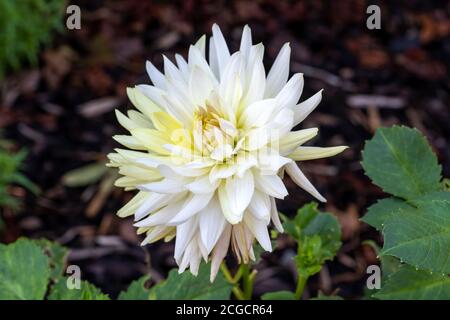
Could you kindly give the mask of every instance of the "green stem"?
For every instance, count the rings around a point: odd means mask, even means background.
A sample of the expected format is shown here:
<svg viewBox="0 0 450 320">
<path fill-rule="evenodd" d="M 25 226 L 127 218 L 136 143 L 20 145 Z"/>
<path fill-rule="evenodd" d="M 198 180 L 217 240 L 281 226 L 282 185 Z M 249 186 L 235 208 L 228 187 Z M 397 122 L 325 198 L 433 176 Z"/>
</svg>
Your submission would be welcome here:
<svg viewBox="0 0 450 320">
<path fill-rule="evenodd" d="M 239 267 L 243 269 L 242 270 L 243 290 L 246 300 L 250 300 L 253 292 L 253 282 L 250 277 L 250 269 L 248 264 L 243 264 Z"/>
<path fill-rule="evenodd" d="M 233 289 L 232 290 L 234 294 L 238 300 L 248 300 L 252 299 L 254 282 L 256 275 L 256 270 L 250 271 L 250 266 L 247 264 L 241 264 L 238 270 L 234 276 L 232 276 L 230 271 L 224 262 L 221 265 L 221 270 L 224 276 L 229 283 L 233 285 Z M 239 282 L 242 277 L 242 288 L 240 287 Z"/>
<path fill-rule="evenodd" d="M 299 274 L 298 276 L 298 280 L 296 289 L 295 294 L 295 298 L 296 300 L 300 300 L 302 297 L 305 286 L 308 279 L 308 277 L 304 277 L 303 275 Z"/>
<path fill-rule="evenodd" d="M 231 273 L 228 268 L 224 262 L 223 261 L 220 267 L 220 268 L 224 276 L 229 283 L 234 284 L 235 284 L 235 280 L 231 274 Z"/>
</svg>

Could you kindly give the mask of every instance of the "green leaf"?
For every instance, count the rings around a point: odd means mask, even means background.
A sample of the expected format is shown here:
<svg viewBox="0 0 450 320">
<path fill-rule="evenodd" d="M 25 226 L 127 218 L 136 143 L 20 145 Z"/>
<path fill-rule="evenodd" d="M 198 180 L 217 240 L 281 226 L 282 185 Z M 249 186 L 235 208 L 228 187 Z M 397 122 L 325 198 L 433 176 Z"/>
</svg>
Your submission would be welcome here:
<svg viewBox="0 0 450 320">
<path fill-rule="evenodd" d="M 118 300 L 149 300 L 150 290 L 146 288 L 145 287 L 145 283 L 151 278 L 147 275 L 146 275 L 132 282 L 129 286 L 126 291 L 122 291 L 118 296 Z"/>
<path fill-rule="evenodd" d="M 150 289 L 150 298 L 153 300 L 226 300 L 230 298 L 232 286 L 227 282 L 220 272 L 213 283 L 209 282 L 210 269 L 209 265 L 202 263 L 199 270 L 197 278 L 187 271 L 178 275 L 178 271 L 174 269 L 170 271 L 167 279 Z"/>
<path fill-rule="evenodd" d="M 336 254 L 341 245 L 340 236 L 341 238 L 341 232 L 339 224 L 335 216 L 330 213 L 323 213 L 318 211 L 316 203 L 310 203 L 298 210 L 296 217 L 292 220 L 284 218 L 285 221 L 283 225 L 287 233 L 297 240 L 298 244 L 298 253 L 295 259 L 299 273 L 306 278 L 320 271 L 322 266 L 326 260 L 332 260 Z"/>
<path fill-rule="evenodd" d="M 96 287 L 92 284 L 86 281 L 80 281 L 80 289 L 69 289 L 67 285 L 67 278 L 61 277 L 57 283 L 52 287 L 48 300 L 109 300 L 108 295 L 102 293 L 101 290 Z"/>
<path fill-rule="evenodd" d="M 411 199 L 409 202 L 415 206 L 425 205 L 431 202 L 436 203 L 434 202 L 445 203 L 450 203 L 450 192 L 448 191 L 438 191 L 436 192 L 432 192 L 425 195 L 421 197 L 419 197 L 415 199 Z"/>
<path fill-rule="evenodd" d="M 15 183 L 24 187 L 36 195 L 39 194 L 40 190 L 38 186 L 32 182 L 26 177 L 20 173 L 15 172 L 11 177 L 11 181 Z"/>
<path fill-rule="evenodd" d="M 68 249 L 56 242 L 53 242 L 46 239 L 42 239 L 38 240 L 34 240 L 35 243 L 40 246 L 43 251 L 50 259 L 49 261 L 51 270 L 51 278 L 56 279 L 63 275 L 64 271 L 65 264 L 68 252 Z"/>
<path fill-rule="evenodd" d="M 423 135 L 418 130 L 400 126 L 395 126 L 391 128 L 379 128 L 373 138 L 366 143 L 363 153 L 363 158 L 362 165 L 366 173 L 376 185 L 380 186 L 384 191 L 401 198 L 410 199 L 423 195 L 429 192 L 439 190 L 441 177 L 441 168 L 438 164 L 435 156 Z"/>
<path fill-rule="evenodd" d="M 401 268 L 402 264 L 399 259 L 393 256 L 392 256 L 384 255 L 386 256 L 381 256 L 380 259 L 382 270 L 382 282 L 383 282 L 389 278 L 390 276 L 396 272 Z"/>
<path fill-rule="evenodd" d="M 64 185 L 68 187 L 82 187 L 98 182 L 107 171 L 109 167 L 106 167 L 104 162 L 97 162 L 99 163 L 94 163 L 86 165 L 68 172 L 63 176 L 62 180 Z"/>
<path fill-rule="evenodd" d="M 390 217 L 394 215 L 401 209 L 406 209 L 412 207 L 404 201 L 400 199 L 396 198 L 387 198 L 378 201 L 378 202 L 371 206 L 369 208 L 367 212 L 361 220 L 370 225 L 374 227 L 378 230 L 381 230 L 386 220 Z"/>
<path fill-rule="evenodd" d="M 385 243 L 381 255 L 393 255 L 408 263 L 421 269 L 429 270 L 434 272 L 450 274 L 450 261 L 449 257 L 450 239 L 450 202 L 442 201 L 430 201 L 426 202 L 420 202 L 418 208 L 409 208 L 400 211 L 386 220 L 383 231 L 385 239 Z"/>
<path fill-rule="evenodd" d="M 319 292 L 318 296 L 314 298 L 309 299 L 312 300 L 343 300 L 343 298 L 339 296 L 335 295 L 325 295 L 321 292 Z"/>
<path fill-rule="evenodd" d="M 262 300 L 297 300 L 295 299 L 295 295 L 293 292 L 289 291 L 280 291 L 276 292 L 271 292 L 263 294 L 261 297 Z"/>
<path fill-rule="evenodd" d="M 44 298 L 50 277 L 49 258 L 44 254 L 39 246 L 32 241 L 25 239 L 18 239 L 15 243 L 8 245 L 0 245 L 0 300 L 8 299 L 15 300 L 40 300 Z"/>
<path fill-rule="evenodd" d="M 374 297 L 378 299 L 395 300 L 450 300 L 450 279 L 447 275 L 431 274 L 429 272 L 415 269 L 411 266 L 405 264 L 396 272 L 389 277 L 389 278 L 378 292 L 374 294 Z"/>
</svg>

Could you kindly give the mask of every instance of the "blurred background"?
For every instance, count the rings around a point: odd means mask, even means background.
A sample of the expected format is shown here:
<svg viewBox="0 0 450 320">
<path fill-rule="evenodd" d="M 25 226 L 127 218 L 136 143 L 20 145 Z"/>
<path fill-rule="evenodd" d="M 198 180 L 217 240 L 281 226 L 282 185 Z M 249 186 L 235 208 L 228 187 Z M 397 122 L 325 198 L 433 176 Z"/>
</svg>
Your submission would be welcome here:
<svg viewBox="0 0 450 320">
<path fill-rule="evenodd" d="M 359 221 L 368 206 L 385 195 L 363 175 L 360 164 L 362 147 L 378 127 L 402 124 L 417 128 L 426 135 L 443 166 L 445 176 L 450 176 L 450 109 L 448 68 L 450 59 L 450 3 L 446 1 L 375 1 L 353 0 L 331 1 L 287 1 L 283 0 L 251 1 L 144 1 L 140 0 L 112 1 L 90 0 L 73 2 L 34 0 L 14 1 L 4 0 L 0 5 L 0 240 L 7 244 L 22 236 L 55 240 L 71 248 L 69 263 L 80 265 L 83 277 L 113 296 L 142 274 L 149 272 L 156 283 L 176 264 L 172 258 L 173 242 L 152 244 L 142 248 L 131 219 L 119 219 L 114 213 L 134 195 L 112 186 L 117 173 L 105 168 L 106 154 L 118 146 L 110 136 L 124 132 L 115 119 L 113 109 L 127 110 L 131 105 L 125 94 L 126 86 L 150 82 L 144 70 L 147 58 L 161 68 L 163 53 L 172 59 L 175 52 L 186 56 L 188 46 L 204 34 L 209 35 L 213 23 L 219 24 L 233 52 L 238 49 L 242 28 L 247 23 L 252 29 L 254 42 L 264 42 L 266 66 L 270 66 L 283 43 L 290 42 L 292 50 L 291 71 L 305 73 L 304 98 L 324 88 L 322 103 L 301 127 L 320 127 L 320 133 L 312 143 L 319 146 L 350 145 L 350 149 L 338 156 L 304 163 L 303 170 L 329 202 L 319 208 L 336 214 L 342 226 L 343 245 L 336 258 L 312 279 L 306 294 L 337 292 L 345 298 L 361 298 L 364 294 L 367 265 L 378 263 L 375 251 L 363 241 L 370 240 L 380 243 L 382 239 L 376 231 Z M 276 252 L 265 254 L 257 267 L 255 298 L 268 291 L 293 290 L 295 285 L 294 243 L 280 235 Z M 313 199 L 287 179 L 290 195 L 278 204 L 280 212 L 292 217 L 298 208 Z M 370 30 L 366 27 L 367 7 L 376 3 L 381 9 L 381 30 Z M 81 29 L 68 31 L 66 8 L 69 4 L 79 5 L 81 15 Z"/>
</svg>

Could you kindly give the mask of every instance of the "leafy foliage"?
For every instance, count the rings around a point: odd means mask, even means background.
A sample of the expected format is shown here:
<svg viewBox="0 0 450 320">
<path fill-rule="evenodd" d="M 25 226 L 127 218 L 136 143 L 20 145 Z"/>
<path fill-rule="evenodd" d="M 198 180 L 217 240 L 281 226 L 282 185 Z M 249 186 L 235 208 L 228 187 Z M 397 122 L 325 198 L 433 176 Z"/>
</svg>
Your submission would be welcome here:
<svg viewBox="0 0 450 320">
<path fill-rule="evenodd" d="M 0 300 L 9 299 L 40 300 L 44 299 L 55 300 L 110 300 L 109 296 L 87 281 L 81 281 L 79 289 L 69 289 L 67 284 L 68 278 L 63 276 L 67 249 L 59 244 L 46 240 L 31 240 L 23 238 L 12 244 L 6 245 L 0 244 Z M 172 270 L 166 280 L 161 282 L 150 289 L 145 287 L 145 283 L 149 280 L 149 276 L 144 276 L 131 283 L 127 290 L 120 293 L 118 300 L 137 300 L 160 299 L 164 300 L 177 299 L 183 300 L 202 299 L 221 300 L 230 298 L 232 285 L 227 282 L 222 274 L 218 275 L 214 283 L 209 282 L 209 266 L 201 264 L 197 278 L 187 272 L 180 274 L 176 270 Z"/>
<path fill-rule="evenodd" d="M 50 277 L 49 258 L 45 255 L 37 244 L 31 241 L 25 239 L 21 239 L 10 245 L 0 245 L 0 299 L 3 300 L 39 300 L 44 298 Z"/>
<path fill-rule="evenodd" d="M 81 289 L 68 290 L 66 283 L 66 278 L 62 277 L 66 257 L 67 253 L 67 249 L 56 243 L 45 240 L 31 240 L 23 238 L 11 244 L 7 245 L 0 245 L 0 299 L 8 299 L 39 300 L 46 298 L 51 299 L 74 300 L 85 299 L 83 300 L 108 299 L 107 295 L 102 294 L 100 290 L 86 281 L 81 281 Z M 47 298 L 45 295 L 50 287 L 50 292 Z"/>
<path fill-rule="evenodd" d="M 209 283 L 209 266 L 203 263 L 200 267 L 197 278 L 188 272 L 185 272 L 179 275 L 177 270 L 171 270 L 166 281 L 162 282 L 155 286 L 150 290 L 150 298 L 153 300 L 220 300 L 229 299 L 231 293 L 232 285 L 226 281 L 222 274 L 218 274 L 217 277 L 213 283 Z"/>
<path fill-rule="evenodd" d="M 62 277 L 52 288 L 47 300 L 109 300 L 109 296 L 103 293 L 97 288 L 93 285 L 86 281 L 81 281 L 80 285 L 80 289 L 69 289 L 66 283 L 66 278 Z"/>
<path fill-rule="evenodd" d="M 263 295 L 262 295 L 261 299 L 264 300 L 296 300 L 295 294 L 293 292 L 289 291 L 279 291 L 275 292 L 270 292 Z"/>
<path fill-rule="evenodd" d="M 450 279 L 447 275 L 435 274 L 430 274 L 429 272 L 421 270 L 417 270 L 410 265 L 404 264 L 398 271 L 391 275 L 374 297 L 381 299 L 388 299 L 395 300 L 399 299 L 430 300 L 434 300 L 443 299 L 448 300 L 450 296 Z"/>
<path fill-rule="evenodd" d="M 316 203 L 309 203 L 298 210 L 296 217 L 292 220 L 285 218 L 284 227 L 287 233 L 293 237 L 298 243 L 298 252 L 295 258 L 299 274 L 308 277 L 319 272 L 326 260 L 332 260 L 341 245 L 340 239 L 341 235 L 340 227 L 336 218 L 330 213 L 323 213 L 318 211 Z"/>
<path fill-rule="evenodd" d="M 384 286 L 373 296 L 382 299 L 450 299 L 447 274 L 450 274 L 450 265 L 448 249 L 450 245 L 450 194 L 441 182 L 441 169 L 434 154 L 424 138 L 417 130 L 404 127 L 380 128 L 372 140 L 367 142 L 362 163 L 367 175 L 378 185 L 395 197 L 384 199 L 371 206 L 363 220 L 367 223 L 382 231 L 385 239 L 383 248 L 380 254 L 383 261 L 383 273 L 390 273 L 383 277 Z M 396 257 L 391 259 L 393 263 L 385 262 L 389 256 Z"/>
<path fill-rule="evenodd" d="M 375 135 L 366 145 L 363 152 L 363 160 L 362 164 L 365 171 L 375 184 L 381 187 L 384 191 L 400 198 L 409 199 L 440 189 L 441 168 L 438 164 L 437 160 L 426 140 L 420 132 L 415 129 L 408 128 L 403 126 L 395 126 L 391 128 L 382 128 L 378 129 Z"/>
<path fill-rule="evenodd" d="M 58 243 L 54 242 L 45 239 L 35 240 L 34 241 L 49 258 L 49 263 L 51 274 L 51 278 L 54 280 L 58 279 L 62 274 L 63 276 L 66 259 L 68 252 L 67 248 L 64 247 Z"/>
<path fill-rule="evenodd" d="M 385 243 L 381 254 L 398 256 L 404 261 L 419 268 L 434 272 L 450 274 L 450 261 L 449 257 L 450 239 L 450 192 L 449 195 L 449 202 L 445 202 L 431 201 L 418 207 L 400 211 L 385 222 L 385 226 L 383 230 L 385 237 Z"/>
<path fill-rule="evenodd" d="M 62 16 L 65 5 L 65 1 L 57 0 L 23 0 L 19 1 L 0 1 L 0 32 L 0 80 L 7 70 L 17 70 L 25 58 L 29 63 L 36 64 L 40 46 L 50 42 L 53 31 L 58 30 L 62 31 Z"/>
<path fill-rule="evenodd" d="M 317 203 L 310 203 L 305 205 L 297 211 L 297 215 L 292 219 L 282 216 L 284 221 L 283 226 L 286 231 L 297 243 L 297 254 L 294 259 L 297 267 L 298 275 L 298 280 L 296 292 L 284 291 L 266 293 L 262 297 L 263 300 L 295 300 L 301 298 L 307 279 L 320 271 L 324 263 L 328 260 L 332 260 L 341 246 L 341 230 L 338 221 L 331 213 L 323 212 L 318 212 Z"/>
<path fill-rule="evenodd" d="M 15 154 L 11 154 L 8 152 L 0 148 L 0 207 L 7 207 L 15 209 L 19 206 L 19 202 L 8 193 L 8 187 L 13 184 L 17 184 L 22 186 L 26 188 L 35 193 L 38 193 L 38 188 L 22 174 L 20 172 L 21 167 L 22 163 L 26 156 L 26 152 L 22 150 Z"/>
<path fill-rule="evenodd" d="M 149 299 L 150 291 L 145 287 L 145 283 L 149 280 L 149 276 L 146 275 L 136 280 L 131 283 L 127 290 L 120 293 L 118 299 L 121 300 L 147 300 Z"/>
</svg>

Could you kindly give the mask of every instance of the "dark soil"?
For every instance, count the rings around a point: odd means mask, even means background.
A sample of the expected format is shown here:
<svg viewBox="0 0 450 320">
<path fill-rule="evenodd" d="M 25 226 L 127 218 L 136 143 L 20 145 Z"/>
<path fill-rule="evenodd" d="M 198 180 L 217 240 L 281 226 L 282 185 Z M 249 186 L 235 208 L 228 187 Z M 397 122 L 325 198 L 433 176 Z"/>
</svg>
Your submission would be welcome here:
<svg viewBox="0 0 450 320">
<path fill-rule="evenodd" d="M 328 294 L 338 290 L 341 296 L 360 299 L 364 293 L 367 265 L 378 263 L 374 251 L 362 242 L 370 238 L 381 245 L 382 238 L 377 232 L 358 220 L 372 203 L 386 195 L 364 176 L 360 163 L 364 141 L 370 138 L 377 127 L 401 124 L 416 127 L 426 135 L 443 166 L 445 176 L 450 176 L 450 112 L 449 99 L 450 25 L 448 1 L 380 1 L 382 19 L 381 30 L 368 30 L 366 24 L 368 2 L 362 0 L 328 1 L 165 1 L 78 1 L 82 14 L 82 29 L 57 35 L 53 44 L 42 52 L 39 66 L 8 76 L 2 85 L 3 95 L 0 104 L 0 126 L 5 137 L 14 141 L 18 147 L 25 147 L 30 151 L 24 173 L 42 189 L 40 196 L 33 196 L 16 187 L 11 191 L 25 199 L 23 209 L 16 214 L 4 212 L 7 229 L 2 236 L 3 242 L 10 242 L 21 236 L 55 239 L 71 248 L 69 263 L 80 265 L 85 278 L 114 296 L 130 282 L 149 271 L 154 281 L 162 279 L 175 264 L 172 257 L 173 243 L 157 243 L 141 248 L 130 219 L 120 219 L 114 214 L 133 195 L 114 188 L 106 197 L 99 196 L 99 182 L 87 187 L 69 188 L 62 183 L 62 176 L 70 170 L 104 159 L 106 154 L 118 146 L 110 136 L 124 132 L 115 119 L 113 109 L 118 106 L 123 110 L 132 107 L 125 94 L 125 87 L 149 82 L 145 72 L 145 61 L 149 59 L 160 67 L 163 53 L 170 58 L 177 52 L 185 55 L 190 44 L 203 34 L 209 34 L 213 23 L 218 22 L 233 51 L 238 49 L 242 27 L 248 23 L 252 29 L 254 42 L 263 42 L 265 46 L 265 62 L 270 65 L 284 42 L 290 42 L 292 49 L 291 72 L 304 72 L 305 78 L 304 99 L 324 87 L 323 102 L 301 126 L 321 128 L 313 144 L 318 146 L 349 145 L 350 149 L 336 157 L 308 162 L 303 165 L 305 172 L 328 201 L 321 209 L 334 213 L 341 221 L 344 243 L 336 259 L 311 281 L 306 294 L 315 295 L 318 289 Z M 274 254 L 263 254 L 255 287 L 255 298 L 268 291 L 294 288 L 295 270 L 291 257 L 296 247 L 283 235 Z M 289 216 L 294 215 L 298 207 L 314 199 L 287 180 L 290 196 L 278 203 L 280 211 Z M 395 98 L 383 101 L 376 96 Z M 359 95 L 367 95 L 360 104 Z"/>
</svg>

